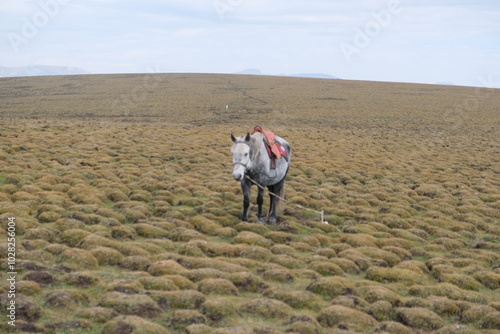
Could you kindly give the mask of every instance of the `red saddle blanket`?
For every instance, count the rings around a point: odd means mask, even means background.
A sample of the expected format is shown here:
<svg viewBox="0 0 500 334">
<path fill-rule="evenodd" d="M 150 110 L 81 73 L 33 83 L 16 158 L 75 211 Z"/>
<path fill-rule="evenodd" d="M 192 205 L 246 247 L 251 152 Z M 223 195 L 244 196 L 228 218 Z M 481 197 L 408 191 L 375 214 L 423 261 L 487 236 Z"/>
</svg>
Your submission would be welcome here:
<svg viewBox="0 0 500 334">
<path fill-rule="evenodd" d="M 273 132 L 264 130 L 259 126 L 255 126 L 255 127 L 252 133 L 253 134 L 256 132 L 261 132 L 263 136 L 265 145 L 269 156 L 272 160 L 277 159 L 283 157 L 287 158 L 287 154 L 286 150 L 280 142 L 275 139 L 275 135 Z M 274 161 L 272 161 L 272 165 L 274 165 Z"/>
</svg>

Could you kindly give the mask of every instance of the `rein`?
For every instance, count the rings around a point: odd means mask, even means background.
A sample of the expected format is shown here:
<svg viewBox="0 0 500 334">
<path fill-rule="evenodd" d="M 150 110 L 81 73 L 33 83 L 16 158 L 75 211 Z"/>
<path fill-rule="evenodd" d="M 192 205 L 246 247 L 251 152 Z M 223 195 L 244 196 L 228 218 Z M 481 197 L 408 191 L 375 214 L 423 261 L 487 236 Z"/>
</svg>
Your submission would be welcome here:
<svg viewBox="0 0 500 334">
<path fill-rule="evenodd" d="M 319 214 L 321 223 L 328 224 L 330 224 L 324 218 L 324 210 L 319 211 L 310 209 L 296 203 L 291 203 L 286 199 L 268 190 L 269 194 L 286 203 L 288 203 L 306 211 L 313 212 Z M 258 187 L 262 189 L 262 190 L 266 190 L 265 188 L 246 174 L 245 173 L 245 177 Z"/>
</svg>

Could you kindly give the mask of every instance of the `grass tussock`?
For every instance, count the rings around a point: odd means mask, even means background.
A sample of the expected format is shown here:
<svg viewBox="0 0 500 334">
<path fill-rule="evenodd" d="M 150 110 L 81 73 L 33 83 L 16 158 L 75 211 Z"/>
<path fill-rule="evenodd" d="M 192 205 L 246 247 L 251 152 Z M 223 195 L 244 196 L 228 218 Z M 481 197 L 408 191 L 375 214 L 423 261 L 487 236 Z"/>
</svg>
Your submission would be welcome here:
<svg viewBox="0 0 500 334">
<path fill-rule="evenodd" d="M 157 303 L 154 302 L 150 297 L 140 294 L 129 294 L 121 292 L 105 292 L 100 299 L 99 306 L 112 308 L 117 312 L 122 314 L 133 315 L 149 318 L 154 318 L 160 314 L 161 310 Z"/>
<path fill-rule="evenodd" d="M 214 294 L 219 295 L 234 295 L 234 296 L 238 295 L 238 290 L 236 286 L 231 282 L 225 279 L 208 278 L 203 280 L 198 283 L 198 290 L 206 295 Z"/>
<path fill-rule="evenodd" d="M 0 234 L 5 237 L 1 244 L 6 248 L 9 217 L 16 217 L 17 314 L 21 330 L 29 332 L 136 333 L 266 333 L 381 332 L 385 333 L 499 331 L 500 246 L 500 199 L 498 130 L 491 125 L 498 123 L 499 92 L 485 89 L 473 117 L 458 125 L 452 116 L 443 120 L 443 110 L 456 110 L 456 105 L 481 91 L 474 88 L 247 76 L 160 74 L 149 77 L 156 83 L 143 101 L 134 101 L 140 113 L 130 109 L 130 105 L 115 103 L 144 82 L 144 76 L 134 75 L 0 79 L 2 102 L 0 109 Z M 289 140 L 295 153 L 286 182 L 286 203 L 276 226 L 256 224 L 255 186 L 252 193 L 249 222 L 241 222 L 242 196 L 239 184 L 231 178 L 230 133 L 243 134 L 258 124 Z M 8 281 L 0 283 L 0 305 L 7 307 Z M 324 212 L 328 224 L 320 223 L 318 214 L 297 206 Z M 269 198 L 264 196 L 264 213 L 269 205 Z M 11 330 L 2 323 L 0 331 Z"/>
<path fill-rule="evenodd" d="M 333 298 L 339 295 L 357 295 L 357 289 L 355 285 L 349 280 L 342 277 L 335 276 L 333 277 L 321 278 L 317 280 L 312 282 L 307 288 L 307 290 L 316 294 L 323 297 Z"/>
<path fill-rule="evenodd" d="M 291 317 L 294 313 L 293 309 L 285 303 L 277 300 L 265 298 L 261 297 L 250 300 L 242 305 L 241 306 L 240 310 L 244 313 L 251 317 L 266 319 L 285 319 Z"/>
<path fill-rule="evenodd" d="M 201 312 L 211 321 L 215 323 L 220 323 L 227 319 L 234 317 L 238 314 L 238 307 L 235 307 L 235 300 L 231 298 L 225 297 L 221 297 L 217 298 L 212 298 L 204 302 L 200 307 Z"/>
<path fill-rule="evenodd" d="M 440 316 L 433 312 L 429 310 L 424 308 L 400 308 L 396 309 L 396 317 L 404 324 L 411 328 L 425 330 L 436 330 L 442 328 L 445 324 L 444 320 Z"/>
<path fill-rule="evenodd" d="M 167 329 L 160 325 L 151 321 L 149 321 L 141 317 L 135 316 L 119 316 L 105 323 L 102 329 L 102 333 L 105 334 L 129 333 L 132 334 L 146 333 L 157 334 L 167 334 L 171 333 Z"/>
<path fill-rule="evenodd" d="M 324 309 L 319 313 L 318 322 L 325 327 L 337 327 L 342 324 L 352 330 L 364 332 L 368 333 L 379 323 L 371 316 L 363 312 L 340 305 L 334 305 Z"/>
</svg>

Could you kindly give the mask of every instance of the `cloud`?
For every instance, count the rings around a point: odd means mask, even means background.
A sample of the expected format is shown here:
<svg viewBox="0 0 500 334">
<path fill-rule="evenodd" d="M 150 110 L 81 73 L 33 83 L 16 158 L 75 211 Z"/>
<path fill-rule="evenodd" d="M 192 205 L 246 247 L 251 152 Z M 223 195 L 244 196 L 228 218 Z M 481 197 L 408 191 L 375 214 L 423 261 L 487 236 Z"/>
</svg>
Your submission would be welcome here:
<svg viewBox="0 0 500 334">
<path fill-rule="evenodd" d="M 452 81 L 446 77 L 458 78 L 457 83 L 471 82 L 480 72 L 499 73 L 498 57 L 499 51 L 500 10 L 494 2 L 483 0 L 399 1 L 402 12 L 391 16 L 390 22 L 379 29 L 349 63 L 341 51 L 342 43 L 354 43 L 357 34 L 375 21 L 375 14 L 386 10 L 395 0 L 361 0 L 348 2 L 339 0 L 169 0 L 146 0 L 141 2 L 128 0 L 110 0 L 68 1 L 58 12 L 16 55 L 5 37 L 8 32 L 20 32 L 25 18 L 29 19 L 41 8 L 38 1 L 1 1 L 2 13 L 8 13 L 0 22 L 0 58 L 5 66 L 22 66 L 41 60 L 49 64 L 78 66 L 93 73 L 140 72 L 153 65 L 165 71 L 234 72 L 246 68 L 258 68 L 265 73 L 327 72 L 347 79 L 420 81 L 432 83 L 438 76 L 440 81 Z M 216 4 L 226 4 L 226 10 L 221 17 Z M 465 73 L 465 68 L 474 69 L 474 73 Z"/>
</svg>

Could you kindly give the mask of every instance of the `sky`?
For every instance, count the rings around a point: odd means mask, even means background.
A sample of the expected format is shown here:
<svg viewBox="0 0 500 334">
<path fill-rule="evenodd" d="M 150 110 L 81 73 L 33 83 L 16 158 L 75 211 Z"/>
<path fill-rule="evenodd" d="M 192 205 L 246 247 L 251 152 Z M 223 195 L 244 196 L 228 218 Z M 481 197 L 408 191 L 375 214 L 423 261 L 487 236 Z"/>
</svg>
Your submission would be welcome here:
<svg viewBox="0 0 500 334">
<path fill-rule="evenodd" d="M 229 0 L 0 0 L 0 66 L 11 67 L 35 65 L 72 66 L 90 73 L 168 73 L 172 72 L 217 73 L 233 73 L 248 69 L 257 69 L 266 74 L 323 73 L 350 80 L 428 83 L 452 83 L 458 85 L 500 88 L 500 0 Z"/>
</svg>

